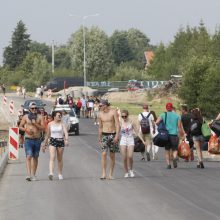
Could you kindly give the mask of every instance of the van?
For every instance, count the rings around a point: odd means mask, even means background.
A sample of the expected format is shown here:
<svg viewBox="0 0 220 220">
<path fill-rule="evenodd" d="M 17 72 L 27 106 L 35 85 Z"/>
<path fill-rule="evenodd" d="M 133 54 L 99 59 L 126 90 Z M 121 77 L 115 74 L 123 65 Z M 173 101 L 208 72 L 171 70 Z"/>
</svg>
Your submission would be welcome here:
<svg viewBox="0 0 220 220">
<path fill-rule="evenodd" d="M 65 88 L 66 90 L 69 87 L 78 86 L 82 86 L 84 85 L 84 81 L 82 77 L 57 77 L 52 79 L 48 82 L 47 82 L 44 88 L 46 91 L 50 89 L 53 91 L 51 92 L 57 92 Z"/>
</svg>

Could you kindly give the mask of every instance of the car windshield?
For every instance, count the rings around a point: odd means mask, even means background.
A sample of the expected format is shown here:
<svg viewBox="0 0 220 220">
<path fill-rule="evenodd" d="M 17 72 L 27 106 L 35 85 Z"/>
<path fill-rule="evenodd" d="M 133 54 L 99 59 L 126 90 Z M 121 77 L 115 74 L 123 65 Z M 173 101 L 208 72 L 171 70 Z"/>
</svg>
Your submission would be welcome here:
<svg viewBox="0 0 220 220">
<path fill-rule="evenodd" d="M 24 107 L 29 107 L 29 105 L 31 102 L 35 102 L 37 106 L 43 106 L 44 105 L 42 101 L 40 100 L 27 100 L 26 102 L 25 100 Z"/>
<path fill-rule="evenodd" d="M 75 117 L 76 117 L 74 110 L 70 108 L 66 108 L 58 107 L 53 110 L 54 111 L 61 111 L 61 113 L 64 109 L 67 113 L 68 114 L 70 115 L 68 116 Z"/>
</svg>

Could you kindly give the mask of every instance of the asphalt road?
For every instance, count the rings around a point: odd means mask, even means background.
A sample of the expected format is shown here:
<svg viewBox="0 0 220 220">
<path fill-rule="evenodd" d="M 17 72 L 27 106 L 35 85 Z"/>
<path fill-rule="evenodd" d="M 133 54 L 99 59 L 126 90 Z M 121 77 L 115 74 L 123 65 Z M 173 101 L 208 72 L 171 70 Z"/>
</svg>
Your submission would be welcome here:
<svg viewBox="0 0 220 220">
<path fill-rule="evenodd" d="M 20 150 L 20 159 L 17 161 L 10 161 L 6 168 L 5 172 L 0 181 L 0 220 L 12 220 L 16 219 L 29 220 L 56 220 L 60 219 L 89 220 L 87 219 L 120 220 L 148 219 L 155 220 L 165 219 L 174 220 L 184 220 L 188 219 L 199 220 L 209 220 L 220 219 L 220 162 L 206 162 L 204 170 L 196 168 L 196 162 L 192 162 L 186 163 L 181 161 L 177 169 L 167 170 L 164 160 L 164 153 L 162 148 L 160 151 L 159 160 L 155 161 L 145 162 L 140 161 L 140 157 L 139 153 L 135 153 L 134 160 L 134 168 L 136 177 L 127 179 L 124 178 L 123 168 L 120 153 L 116 155 L 115 180 L 100 180 L 101 171 L 100 162 L 100 150 L 97 144 L 97 128 L 90 119 L 80 119 L 80 136 L 70 136 L 70 146 L 65 148 L 64 159 L 64 180 L 60 181 L 57 177 L 52 181 L 47 180 L 48 171 L 49 155 L 48 150 L 45 154 L 41 153 L 39 161 L 38 177 L 39 181 L 25 182 L 25 175 L 26 177 L 24 150 Z"/>
</svg>

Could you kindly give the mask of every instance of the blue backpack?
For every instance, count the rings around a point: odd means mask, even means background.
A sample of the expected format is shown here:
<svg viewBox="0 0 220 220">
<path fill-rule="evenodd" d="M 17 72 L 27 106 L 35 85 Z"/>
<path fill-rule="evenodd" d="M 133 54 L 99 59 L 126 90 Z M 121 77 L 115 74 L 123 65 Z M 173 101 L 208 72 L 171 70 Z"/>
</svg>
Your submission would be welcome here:
<svg viewBox="0 0 220 220">
<path fill-rule="evenodd" d="M 169 134 L 167 129 L 166 126 L 167 112 L 165 112 L 165 121 L 164 123 L 162 119 L 160 123 L 158 126 L 158 133 L 153 139 L 154 146 L 155 145 L 161 147 L 163 147 L 169 143 Z"/>
</svg>

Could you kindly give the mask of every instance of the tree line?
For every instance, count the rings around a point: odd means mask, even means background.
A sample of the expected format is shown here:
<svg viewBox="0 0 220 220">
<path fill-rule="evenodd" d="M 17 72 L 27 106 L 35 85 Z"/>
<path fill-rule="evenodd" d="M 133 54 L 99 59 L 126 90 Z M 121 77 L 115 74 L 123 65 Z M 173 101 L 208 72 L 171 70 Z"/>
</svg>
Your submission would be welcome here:
<svg viewBox="0 0 220 220">
<path fill-rule="evenodd" d="M 173 41 L 166 45 L 162 43 L 156 46 L 150 44 L 150 39 L 143 33 L 139 30 L 132 28 L 128 30 L 115 30 L 113 34 L 109 37 L 104 31 L 97 27 L 85 28 L 86 60 L 87 81 L 122 81 L 131 79 L 142 80 L 169 80 L 171 75 L 177 74 L 183 76 L 181 86 L 178 92 L 183 101 L 191 107 L 197 107 L 201 108 L 205 115 L 211 117 L 219 112 L 220 104 L 220 93 L 219 89 L 220 81 L 220 63 L 219 59 L 220 55 L 220 29 L 216 27 L 215 34 L 210 34 L 202 21 L 201 21 L 197 28 L 188 26 L 180 28 L 174 37 Z M 83 26 L 71 35 L 67 43 L 63 45 L 55 46 L 55 71 L 52 75 L 51 67 L 52 55 L 51 46 L 31 40 L 25 25 L 22 21 L 19 21 L 12 34 L 11 43 L 4 49 L 3 58 L 3 65 L 0 69 L 0 83 L 4 83 L 8 85 L 16 85 L 25 86 L 27 90 L 32 91 L 37 87 L 45 83 L 51 78 L 57 76 L 83 76 Z M 146 70 L 146 60 L 143 53 L 148 50 L 154 51 L 154 59 Z"/>
</svg>

